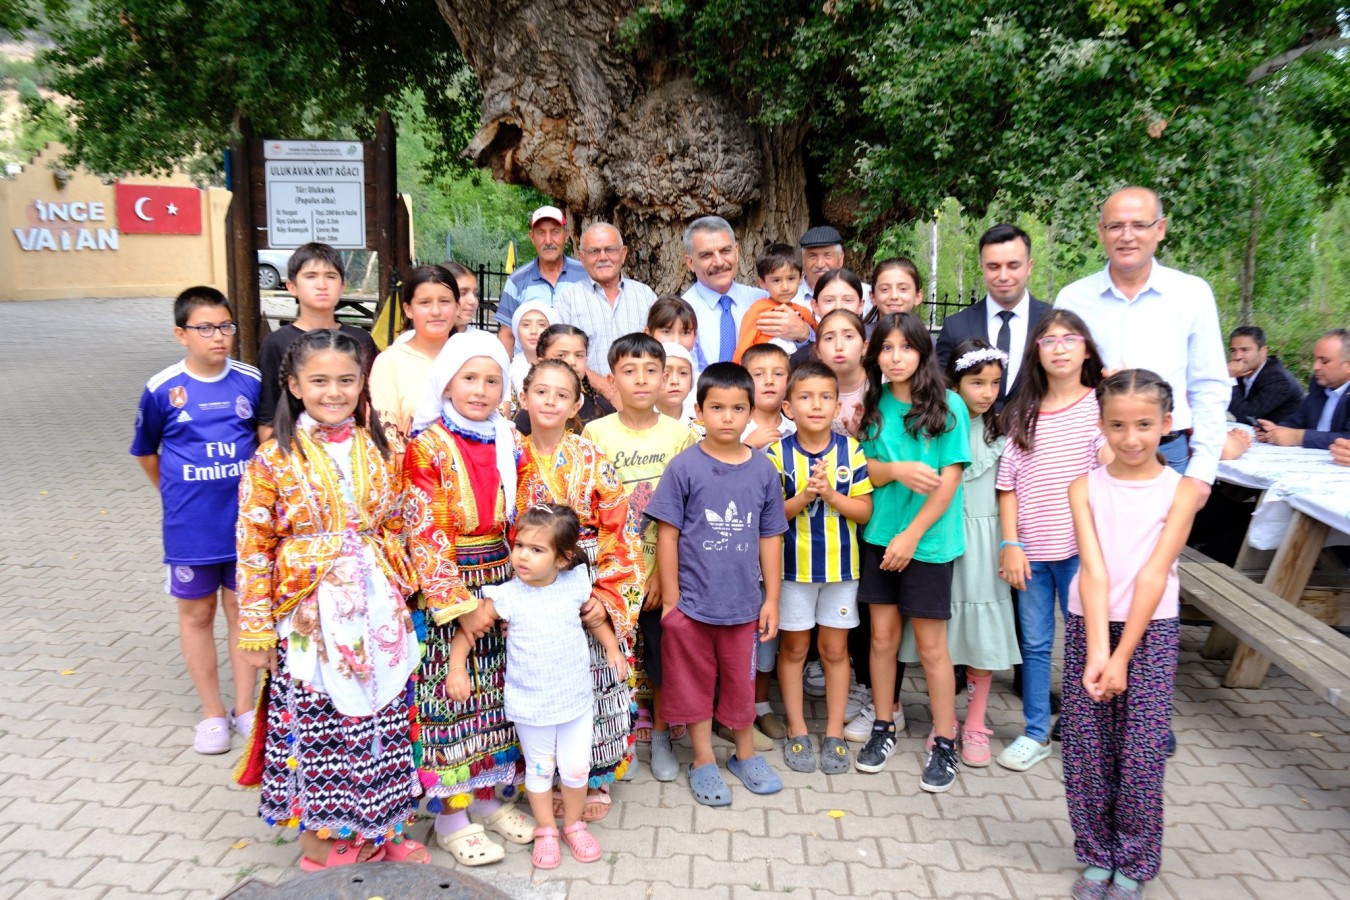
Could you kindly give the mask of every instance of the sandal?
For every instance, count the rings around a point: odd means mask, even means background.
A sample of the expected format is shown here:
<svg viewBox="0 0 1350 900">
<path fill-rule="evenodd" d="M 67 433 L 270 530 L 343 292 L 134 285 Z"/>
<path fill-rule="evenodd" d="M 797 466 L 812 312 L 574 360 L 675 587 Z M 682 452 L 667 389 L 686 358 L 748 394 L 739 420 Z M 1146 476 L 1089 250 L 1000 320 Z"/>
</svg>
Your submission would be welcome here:
<svg viewBox="0 0 1350 900">
<path fill-rule="evenodd" d="M 691 790 L 696 801 L 701 804 L 712 807 L 730 806 L 732 800 L 730 790 L 715 763 L 710 763 L 696 768 L 691 765 L 688 770 L 688 778 Z"/>
<path fill-rule="evenodd" d="M 533 829 L 535 824 L 531 817 L 522 812 L 512 803 L 503 803 L 496 811 L 481 820 L 484 827 L 490 829 L 512 843 L 524 845 L 530 844 L 533 839 Z"/>
<path fill-rule="evenodd" d="M 299 867 L 306 872 L 315 872 L 322 871 L 328 868 L 350 865 L 360 862 L 377 862 L 385 859 L 387 850 L 384 846 L 377 847 L 372 855 L 365 860 L 359 860 L 360 845 L 343 840 L 335 840 L 330 843 L 330 847 L 326 860 L 321 863 L 302 855 L 299 861 Z"/>
<path fill-rule="evenodd" d="M 470 867 L 485 865 L 501 861 L 505 856 L 505 851 L 502 846 L 489 838 L 481 824 L 474 823 L 449 834 L 436 833 L 436 842 L 440 848 L 452 854 L 459 864 Z"/>
<path fill-rule="evenodd" d="M 634 734 L 636 743 L 650 743 L 653 726 L 653 722 L 650 710 L 644 707 L 639 707 L 634 724 Z"/>
<path fill-rule="evenodd" d="M 573 857 L 577 862 L 586 863 L 597 862 L 602 856 L 602 850 L 598 841 L 588 830 L 586 822 L 578 821 L 564 828 L 562 834 L 562 840 L 569 848 Z"/>
<path fill-rule="evenodd" d="M 669 729 L 671 743 L 679 741 L 685 737 L 687 733 L 687 726 L 683 724 L 671 725 Z"/>
<path fill-rule="evenodd" d="M 400 835 L 382 845 L 382 849 L 385 851 L 384 860 L 392 862 L 406 862 L 414 864 L 431 864 L 430 854 L 425 845 Z M 419 850 L 424 851 L 424 859 L 408 859 Z"/>
<path fill-rule="evenodd" d="M 581 817 L 582 822 L 593 822 L 602 820 L 609 814 L 611 803 L 611 797 L 607 791 L 602 788 L 593 793 L 588 793 L 586 798 Z"/>
<path fill-rule="evenodd" d="M 561 863 L 561 849 L 559 843 L 559 833 L 557 828 L 553 826 L 545 826 L 534 829 L 533 834 L 532 864 L 537 869 L 554 869 L 559 867 Z"/>
<path fill-rule="evenodd" d="M 762 756 L 756 755 L 743 762 L 733 754 L 727 761 L 727 770 L 737 777 L 747 789 L 756 794 L 770 794 L 780 792 L 783 787 L 781 779 L 772 769 Z"/>
</svg>

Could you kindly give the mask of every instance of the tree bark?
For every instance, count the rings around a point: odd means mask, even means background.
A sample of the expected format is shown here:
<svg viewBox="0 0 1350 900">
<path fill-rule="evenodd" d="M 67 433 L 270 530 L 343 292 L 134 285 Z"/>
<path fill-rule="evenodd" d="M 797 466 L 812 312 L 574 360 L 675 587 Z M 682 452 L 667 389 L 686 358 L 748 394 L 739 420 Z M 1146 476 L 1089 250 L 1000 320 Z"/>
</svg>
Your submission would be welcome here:
<svg viewBox="0 0 1350 900">
<path fill-rule="evenodd" d="M 1259 184 L 1253 194 L 1253 200 L 1250 214 L 1249 231 L 1242 264 L 1241 291 L 1239 322 L 1243 325 L 1252 324 L 1253 314 L 1257 253 L 1260 234 L 1260 225 L 1262 214 L 1262 208 Z"/>
<path fill-rule="evenodd" d="M 483 90 L 482 125 L 465 154 L 506 183 L 528 184 L 554 198 L 568 214 L 573 237 L 593 221 L 607 221 L 617 226 L 630 248 L 626 272 L 661 292 L 679 290 L 693 281 L 684 262 L 683 229 L 694 218 L 711 213 L 725 217 L 736 230 L 741 247 L 741 280 L 753 281 L 754 257 L 765 244 L 783 240 L 794 244 L 808 224 L 802 124 L 770 128 L 751 124 L 749 113 L 715 85 L 698 86 L 687 74 L 661 61 L 621 52 L 614 47 L 614 28 L 634 9 L 636 0 L 512 0 L 491 4 L 475 0 L 436 0 L 439 8 Z"/>
</svg>

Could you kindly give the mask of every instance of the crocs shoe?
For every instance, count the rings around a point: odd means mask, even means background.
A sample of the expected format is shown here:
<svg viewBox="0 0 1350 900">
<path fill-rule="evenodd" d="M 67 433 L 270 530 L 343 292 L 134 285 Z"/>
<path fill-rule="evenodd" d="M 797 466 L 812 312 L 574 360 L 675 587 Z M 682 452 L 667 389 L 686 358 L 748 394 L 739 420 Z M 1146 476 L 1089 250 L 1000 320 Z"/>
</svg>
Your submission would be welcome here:
<svg viewBox="0 0 1350 900">
<path fill-rule="evenodd" d="M 650 749 L 650 766 L 653 777 L 659 782 L 672 782 L 677 779 L 680 769 L 671 744 L 670 731 L 653 731 L 651 736 Z"/>
<path fill-rule="evenodd" d="M 820 769 L 824 774 L 831 775 L 842 774 L 848 771 L 851 764 L 851 755 L 846 743 L 843 739 L 835 737 L 824 737 L 821 743 L 821 752 Z"/>
<path fill-rule="evenodd" d="M 789 768 L 795 771 L 806 773 L 816 771 L 816 759 L 810 736 L 804 734 L 786 740 L 783 749 L 785 762 Z"/>
<path fill-rule="evenodd" d="M 217 755 L 229 752 L 231 748 L 231 740 L 230 721 L 224 717 L 216 717 L 202 720 L 196 727 L 193 745 L 195 751 L 204 755 Z"/>
<path fill-rule="evenodd" d="M 1027 771 L 1038 763 L 1048 758 L 1051 754 L 1051 745 L 1043 744 L 1023 734 L 1019 737 L 1002 752 L 997 759 L 998 764 L 1003 767 L 1015 771 Z"/>
<path fill-rule="evenodd" d="M 782 790 L 783 786 L 780 776 L 772 769 L 763 756 L 757 755 L 743 761 L 734 755 L 728 757 L 726 765 L 729 772 L 737 777 L 748 790 L 756 794 L 773 794 Z"/>
</svg>

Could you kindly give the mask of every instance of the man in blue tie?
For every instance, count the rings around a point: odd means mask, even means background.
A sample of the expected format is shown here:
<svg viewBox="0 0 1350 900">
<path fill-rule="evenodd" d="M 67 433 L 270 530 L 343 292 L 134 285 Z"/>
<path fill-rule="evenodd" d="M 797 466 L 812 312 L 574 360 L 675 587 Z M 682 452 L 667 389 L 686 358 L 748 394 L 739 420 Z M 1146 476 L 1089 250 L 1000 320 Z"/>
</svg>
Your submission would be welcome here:
<svg viewBox="0 0 1350 900">
<path fill-rule="evenodd" d="M 739 248 L 730 223 L 718 216 L 705 216 L 693 221 L 684 231 L 685 261 L 697 281 L 682 297 L 695 309 L 698 330 L 696 352 L 699 369 L 714 362 L 731 361 L 734 354 L 741 321 L 747 309 L 757 300 L 767 296 L 763 290 L 736 282 L 739 260 Z M 773 335 L 800 343 L 809 337 L 809 328 L 796 316 L 793 322 L 786 323 L 781 334 Z"/>
</svg>

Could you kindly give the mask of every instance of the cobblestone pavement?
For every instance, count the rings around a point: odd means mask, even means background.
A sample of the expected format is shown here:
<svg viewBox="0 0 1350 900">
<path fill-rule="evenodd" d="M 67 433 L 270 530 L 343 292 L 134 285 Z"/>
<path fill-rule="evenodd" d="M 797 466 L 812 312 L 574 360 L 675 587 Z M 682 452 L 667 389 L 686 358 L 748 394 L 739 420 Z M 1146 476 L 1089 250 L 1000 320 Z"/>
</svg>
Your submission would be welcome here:
<svg viewBox="0 0 1350 900">
<path fill-rule="evenodd" d="M 248 878 L 279 882 L 297 874 L 294 833 L 268 830 L 256 817 L 255 795 L 230 784 L 233 756 L 200 757 L 189 748 L 196 703 L 178 657 L 174 604 L 163 594 L 157 497 L 127 452 L 138 393 L 147 377 L 179 357 L 166 300 L 0 303 L 0 464 L 0 650 L 0 898 L 218 897 Z M 684 783 L 659 785 L 646 773 L 618 789 L 610 817 L 595 829 L 606 850 L 603 862 L 533 875 L 527 848 L 511 847 L 506 861 L 485 876 L 514 896 L 749 898 L 763 896 L 1064 897 L 1076 871 L 1057 758 L 1024 775 L 998 769 L 963 770 L 952 793 L 923 794 L 917 784 L 926 726 L 920 684 L 905 683 L 910 729 L 884 774 L 833 776 L 792 774 L 770 753 L 787 786 L 781 794 L 757 799 L 736 786 L 730 810 L 698 808 Z M 1186 898 L 1297 897 L 1301 900 L 1350 896 L 1350 740 L 1346 720 L 1287 677 L 1274 673 L 1262 691 L 1221 689 L 1221 667 L 1198 658 L 1203 631 L 1187 628 L 1177 692 L 1179 750 L 1167 775 L 1168 823 L 1163 873 L 1148 896 Z M 1017 734 L 1018 704 L 998 681 L 990 710 L 997 748 Z M 437 863 L 455 864 L 437 849 Z"/>
</svg>

